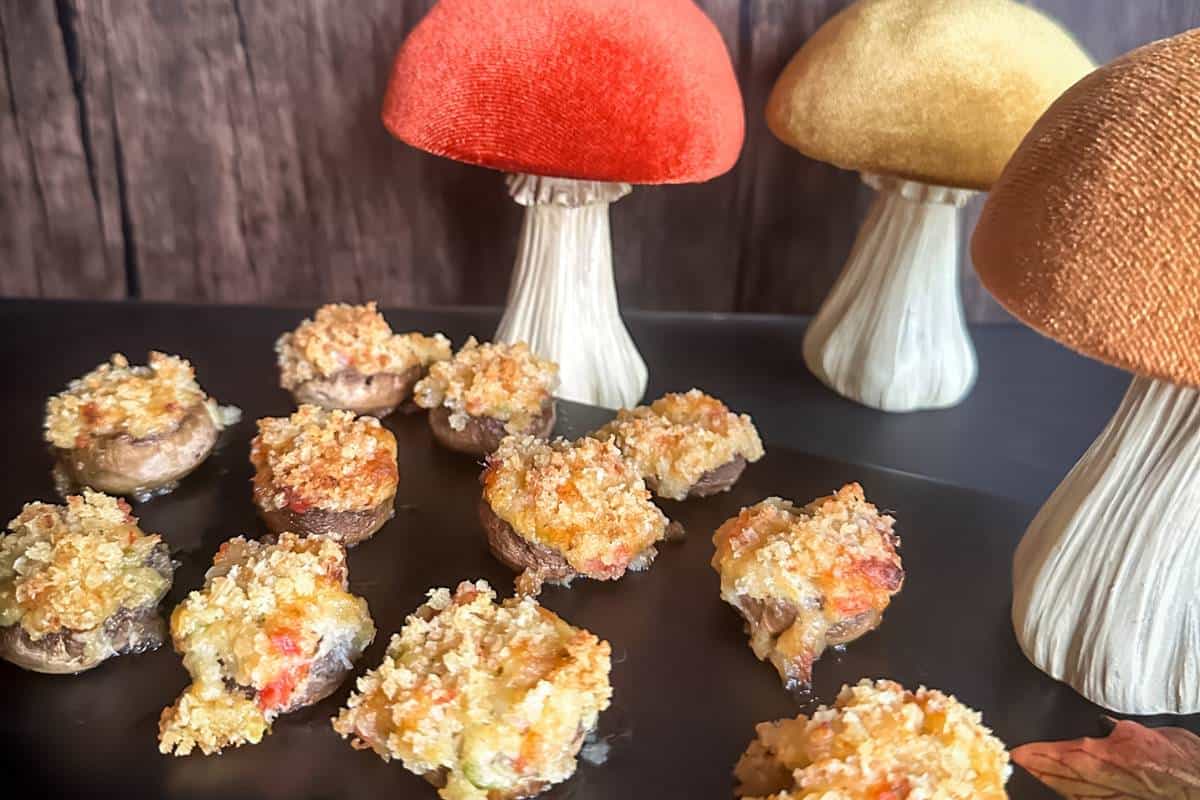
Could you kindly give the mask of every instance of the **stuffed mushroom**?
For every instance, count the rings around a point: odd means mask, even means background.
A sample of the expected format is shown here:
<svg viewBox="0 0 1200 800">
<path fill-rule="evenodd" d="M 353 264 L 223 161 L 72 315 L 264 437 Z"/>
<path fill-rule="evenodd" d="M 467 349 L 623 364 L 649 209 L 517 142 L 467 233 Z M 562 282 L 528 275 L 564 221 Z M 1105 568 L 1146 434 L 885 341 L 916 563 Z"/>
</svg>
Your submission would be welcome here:
<svg viewBox="0 0 1200 800">
<path fill-rule="evenodd" d="M 22 668 L 43 673 L 76 673 L 91 669 L 112 656 L 144 652 L 162 645 L 166 629 L 157 607 L 171 586 L 175 566 L 161 537 L 143 533 L 125 501 L 86 489 L 82 495 L 68 497 L 64 506 L 36 502 L 27 504 L 0 539 L 0 656 Z"/>
<path fill-rule="evenodd" d="M 260 742 L 277 716 L 314 704 L 333 692 L 343 681 L 376 633 L 365 599 L 349 593 L 344 547 L 327 538 L 303 538 L 286 531 L 271 545 L 239 537 L 223 543 L 206 575 L 203 590 L 194 591 L 171 614 L 171 638 L 193 680 L 173 705 L 164 710 L 159 721 L 159 750 L 165 754 L 186 755 L 198 747 L 205 755 L 220 752 L 223 747 Z"/>
<path fill-rule="evenodd" d="M 663 513 L 654 505 L 642 479 L 611 443 L 588 438 L 572 442 L 561 439 L 549 443 L 532 437 L 509 436 L 489 457 L 481 478 L 483 489 L 479 511 L 490 549 L 497 559 L 521 573 L 517 581 L 518 592 L 536 595 L 544 581 L 566 586 L 579 574 L 599 581 L 621 578 L 627 570 L 647 569 L 656 555 L 655 544 L 676 531 Z"/>
<path fill-rule="evenodd" d="M 775 496 L 745 509 L 715 531 L 712 566 L 720 575 L 721 598 L 736 608 L 746 620 L 752 649 L 759 660 L 770 660 L 788 687 L 809 685 L 814 663 L 827 647 L 848 643 L 877 627 L 892 596 L 901 589 L 904 575 L 897 551 L 899 540 L 893 532 L 894 519 L 866 501 L 861 486 L 854 482 L 801 508 Z"/>
<path fill-rule="evenodd" d="M 359 749 L 372 748 L 383 760 L 400 759 L 405 768 L 429 780 L 444 800 L 506 800 L 529 797 L 573 775 L 579 749 L 610 702 L 610 645 L 584 629 L 575 628 L 531 598 L 513 598 L 498 604 L 487 582 L 462 582 L 453 593 L 444 588 L 430 590 L 428 601 L 409 617 L 401 632 L 393 637 L 381 665 L 358 680 L 357 691 L 332 723 L 335 730 Z"/>
<path fill-rule="evenodd" d="M 941 798 L 945 800 L 1008 800 L 1004 786 L 1011 772 L 1006 746 L 983 724 L 980 714 L 940 691 L 921 687 L 912 692 L 891 680 L 863 680 L 854 686 L 843 686 L 833 706 L 818 708 L 812 715 L 758 724 L 755 738 L 735 767 L 739 800 L 815 800 L 826 797 L 841 800 L 881 800 L 885 798 Z"/>
<path fill-rule="evenodd" d="M 222 430 L 240 419 L 240 412 L 232 406 L 220 406 L 197 385 L 191 364 L 183 358 L 152 351 L 146 366 L 131 366 L 124 355 L 114 354 L 109 361 L 76 380 L 46 403 L 45 436 L 56 456 L 55 479 L 64 495 L 83 487 L 141 499 L 173 489 L 180 479 L 195 469 L 209 456 Z"/>
<path fill-rule="evenodd" d="M 409 400 L 413 387 L 431 363 L 451 357 L 449 340 L 439 333 L 429 336 L 414 332 L 395 335 L 374 302 L 363 305 L 331 304 L 320 307 L 311 319 L 306 319 L 293 331 L 282 335 L 275 344 L 282 387 L 292 393 L 298 404 L 312 404 L 331 409 L 345 409 L 357 414 L 384 417 Z"/>
<path fill-rule="evenodd" d="M 349 548 L 370 537 L 394 515 L 393 505 L 398 482 L 396 438 L 373 417 L 356 417 L 349 411 L 323 409 L 313 405 L 303 405 L 288 418 L 266 418 L 258 420 L 258 434 L 252 442 L 250 460 L 254 467 L 253 497 L 261 518 L 274 534 L 289 530 L 304 535 L 327 535 Z"/>
<path fill-rule="evenodd" d="M 433 436 L 446 448 L 481 457 L 495 450 L 506 435 L 527 435 L 545 439 L 555 426 L 556 414 L 553 393 L 558 384 L 558 365 L 536 356 L 525 343 L 507 344 L 479 343 L 472 337 L 450 360 L 436 363 L 414 389 L 415 404 L 430 410 L 429 421 Z"/>
<path fill-rule="evenodd" d="M 594 433 L 595 437 L 612 441 L 641 473 L 648 487 L 660 497 L 676 500 L 707 496 L 729 490 L 741 475 L 747 464 L 763 457 L 764 450 L 757 431 L 749 416 L 734 414 L 720 401 L 696 389 L 683 393 L 669 393 L 647 406 L 620 410 L 614 420 Z"/>
</svg>

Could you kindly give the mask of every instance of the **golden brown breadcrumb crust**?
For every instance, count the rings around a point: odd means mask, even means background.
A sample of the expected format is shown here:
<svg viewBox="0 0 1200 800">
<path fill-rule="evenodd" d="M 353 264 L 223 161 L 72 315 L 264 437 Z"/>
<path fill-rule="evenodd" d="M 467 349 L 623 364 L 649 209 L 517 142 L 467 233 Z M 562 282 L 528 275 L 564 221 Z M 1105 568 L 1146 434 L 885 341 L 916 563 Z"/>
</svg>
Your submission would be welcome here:
<svg viewBox="0 0 1200 800">
<path fill-rule="evenodd" d="M 721 401 L 693 388 L 685 393 L 668 393 L 649 405 L 617 411 L 617 418 L 594 433 L 597 438 L 613 440 L 622 453 L 636 465 L 643 477 L 655 479 L 657 495 L 682 501 L 705 473 L 715 470 L 740 456 L 750 463 L 758 460 L 765 454 L 758 433 L 749 416 L 735 414 Z"/>
<path fill-rule="evenodd" d="M 526 344 L 479 343 L 472 336 L 452 359 L 431 365 L 428 375 L 414 386 L 414 402 L 423 408 L 432 409 L 444 405 L 451 412 L 449 422 L 454 431 L 462 431 L 471 417 L 489 417 L 504 422 L 508 433 L 526 433 L 542 414 L 558 384 L 558 364 L 535 356 Z"/>
<path fill-rule="evenodd" d="M 287 707 L 297 686 L 304 681 L 326 637 L 346 636 L 360 652 L 373 638 L 375 630 L 365 600 L 348 592 L 345 549 L 327 538 L 303 538 L 284 532 L 274 545 L 238 537 L 224 543 L 216 555 L 202 590 L 192 592 L 172 613 L 170 628 L 175 646 L 193 680 L 175 704 L 162 711 L 159 726 L 160 752 L 186 755 L 197 747 L 207 755 L 226 747 L 259 742 L 280 710 Z"/>
<path fill-rule="evenodd" d="M 333 722 L 334 729 L 360 749 L 370 747 L 385 760 L 400 758 L 405 768 L 419 775 L 443 774 L 446 784 L 438 793 L 445 800 L 483 800 L 523 787 L 539 787 L 559 782 L 573 774 L 580 745 L 610 701 L 610 645 L 589 632 L 572 626 L 530 598 L 513 598 L 495 604 L 495 593 L 485 581 L 462 582 L 453 594 L 446 588 L 430 590 L 427 603 L 408 618 L 401 632 L 393 637 L 382 664 L 358 680 L 357 691 Z"/>
<path fill-rule="evenodd" d="M 326 378 L 348 371 L 366 376 L 384 373 L 400 375 L 414 367 L 424 367 L 433 362 L 451 357 L 449 340 L 439 332 L 429 336 L 414 332 L 396 335 L 372 301 L 363 305 L 328 304 L 319 308 L 311 319 L 306 319 L 292 332 L 283 334 L 275 344 L 281 375 L 281 385 L 290 391 L 315 378 Z"/>
<path fill-rule="evenodd" d="M 259 507 L 269 510 L 289 508 L 299 513 L 315 508 L 334 511 L 363 511 L 372 509 L 395 495 L 398 481 L 397 448 L 395 436 L 374 417 L 357 417 L 351 412 L 304 404 L 288 418 L 265 418 L 258 421 L 258 434 L 252 441 L 250 459 L 256 470 L 254 478 L 254 498 Z"/>
<path fill-rule="evenodd" d="M 1010 774 L 1009 758 L 1003 744 L 983 725 L 980 714 L 942 692 L 921 687 L 912 693 L 891 680 L 866 681 L 843 687 L 833 707 L 822 706 L 812 715 L 757 725 L 756 736 L 734 770 L 740 785 L 736 794 L 744 800 L 890 800 L 919 797 L 931 800 L 1004 800 L 1007 796 L 1004 786 Z"/>
<path fill-rule="evenodd" d="M 146 564 L 161 537 L 142 533 L 126 501 L 86 489 L 83 494 L 67 497 L 65 506 L 31 502 L 8 524 L 8 533 L 0 538 L 0 627 L 19 623 L 32 640 L 61 631 L 87 631 L 97 628 L 122 608 L 132 609 L 157 604 L 170 587 L 170 580 Z"/>
<path fill-rule="evenodd" d="M 71 450 L 86 446 L 92 438 L 125 435 L 135 439 L 143 439 L 170 432 L 179 426 L 185 417 L 202 404 L 211 415 L 217 427 L 222 428 L 237 420 L 239 413 L 233 407 L 219 407 L 197 384 L 191 364 L 183 358 L 151 351 L 146 366 L 131 366 L 124 354 L 113 354 L 109 361 L 70 383 L 66 390 L 50 398 L 46 406 L 45 439 L 56 447 Z"/>
<path fill-rule="evenodd" d="M 715 532 L 712 565 L 720 575 L 722 600 L 743 609 L 747 598 L 766 604 L 784 605 L 797 611 L 794 623 L 777 637 L 751 620 L 751 645 L 759 659 L 771 659 L 786 680 L 793 680 L 792 664 L 798 664 L 798 674 L 807 673 L 824 646 L 825 635 L 834 625 L 867 614 L 882 613 L 902 584 L 903 576 L 893 518 L 879 513 L 865 498 L 861 485 L 851 482 L 832 495 L 819 498 L 801 508 L 776 496 L 744 509 Z"/>
<path fill-rule="evenodd" d="M 561 438 L 550 443 L 533 437 L 508 436 L 490 457 L 482 477 L 484 499 L 494 512 L 522 538 L 559 552 L 575 571 L 596 579 L 618 579 L 635 559 L 652 557 L 654 544 L 665 537 L 669 520 L 653 503 L 641 477 L 612 443 L 585 437 L 572 443 Z"/>
</svg>

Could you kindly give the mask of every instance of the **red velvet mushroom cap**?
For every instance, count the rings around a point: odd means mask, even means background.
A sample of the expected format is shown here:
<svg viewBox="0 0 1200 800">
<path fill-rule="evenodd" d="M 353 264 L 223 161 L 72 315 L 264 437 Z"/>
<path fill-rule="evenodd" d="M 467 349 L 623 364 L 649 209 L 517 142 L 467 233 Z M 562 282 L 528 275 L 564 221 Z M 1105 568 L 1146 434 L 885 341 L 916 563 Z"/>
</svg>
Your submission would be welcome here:
<svg viewBox="0 0 1200 800">
<path fill-rule="evenodd" d="M 691 0 L 440 0 L 411 33 L 397 54 L 382 109 L 383 123 L 400 140 L 433 154 L 505 171 L 588 180 L 649 184 L 700 182 L 724 173 L 736 162 L 744 137 L 744 116 L 741 96 L 727 50 L 717 28 Z"/>
</svg>

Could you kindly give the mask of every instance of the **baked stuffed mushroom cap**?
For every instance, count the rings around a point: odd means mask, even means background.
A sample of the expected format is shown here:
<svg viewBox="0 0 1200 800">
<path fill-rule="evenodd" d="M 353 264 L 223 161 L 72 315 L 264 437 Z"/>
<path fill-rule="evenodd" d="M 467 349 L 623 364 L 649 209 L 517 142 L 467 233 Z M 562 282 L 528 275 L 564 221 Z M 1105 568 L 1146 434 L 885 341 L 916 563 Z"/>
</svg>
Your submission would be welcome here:
<svg viewBox="0 0 1200 800">
<path fill-rule="evenodd" d="M 538 357 L 522 341 L 515 344 L 478 343 L 472 336 L 452 359 L 432 365 L 427 376 L 414 388 L 414 403 L 430 410 L 429 421 L 434 437 L 447 448 L 481 457 L 495 450 L 506 435 L 527 435 L 545 439 L 552 432 L 556 417 L 553 393 L 558 384 L 558 366 L 553 362 Z"/>
<path fill-rule="evenodd" d="M 1004 744 L 982 723 L 981 715 L 947 694 L 922 687 L 911 693 L 892 680 L 864 680 L 853 686 L 843 686 L 833 706 L 818 708 L 814 714 L 757 725 L 755 738 L 736 766 L 737 796 L 745 800 L 815 800 L 834 797 L 847 800 L 875 800 L 886 797 L 958 798 L 976 800 L 1007 800 L 1005 784 L 1012 771 Z"/>
<path fill-rule="evenodd" d="M 64 494 L 83 486 L 142 499 L 171 489 L 183 477 L 199 466 L 210 454 L 221 431 L 241 418 L 237 408 L 219 405 L 198 386 L 191 363 L 179 357 L 151 351 L 146 366 L 131 366 L 124 355 L 114 354 L 109 361 L 71 383 L 66 390 L 49 399 L 46 410 L 45 435 L 57 458 L 56 478 Z"/>
<path fill-rule="evenodd" d="M 1055 98 L 1092 69 L 1092 62 L 1069 33 L 1041 12 L 1012 0 L 859 0 L 832 17 L 803 45 L 779 77 L 766 105 L 767 126 L 779 139 L 811 158 L 865 173 L 890 175 L 936 185 L 986 190 L 995 181 L 1028 130 Z"/>
<path fill-rule="evenodd" d="M 427 602 L 408 618 L 401 632 L 393 637 L 381 665 L 358 680 L 357 690 L 333 722 L 334 729 L 357 748 L 370 748 L 385 761 L 399 758 L 406 769 L 429 780 L 444 800 L 502 800 L 531 796 L 573 775 L 580 746 L 610 702 L 610 645 L 589 632 L 572 626 L 528 596 L 495 603 L 495 594 L 485 581 L 462 582 L 453 593 L 445 588 L 430 590 Z"/>
<path fill-rule="evenodd" d="M 70 496 L 63 506 L 36 502 L 27 504 L 0 539 L 0 657 L 28 670 L 49 673 L 76 673 L 90 669 L 112 656 L 143 652 L 157 647 L 164 641 L 165 627 L 157 606 L 172 585 L 174 567 L 166 545 L 159 536 L 142 533 L 126 502 L 86 489 L 82 496 Z"/>
<path fill-rule="evenodd" d="M 531 437 L 510 436 L 489 458 L 481 479 L 483 486 L 480 515 L 493 555 L 520 574 L 517 584 L 519 592 L 536 594 L 544 581 L 567 586 L 577 574 L 602 581 L 621 578 L 627 570 L 647 569 L 656 555 L 655 544 L 668 537 L 670 522 L 650 500 L 650 494 L 639 474 L 612 443 L 586 437 L 574 442 L 559 439 L 549 443 Z"/>
<path fill-rule="evenodd" d="M 276 343 L 281 386 L 292 393 L 298 404 L 312 404 L 331 409 L 345 409 L 358 414 L 385 417 L 410 398 L 412 388 L 432 362 L 451 357 L 449 341 L 439 333 L 429 336 L 414 332 L 396 335 L 372 302 L 362 305 L 331 304 L 320 307 L 312 318 L 304 320 L 295 331 L 283 334 Z"/>
<path fill-rule="evenodd" d="M 813 664 L 828 646 L 843 645 L 878 627 L 892 596 L 901 588 L 904 575 L 897 551 L 899 540 L 893 533 L 894 518 L 879 513 L 875 506 L 866 501 L 861 486 L 856 483 L 845 485 L 836 494 L 816 499 L 802 508 L 775 496 L 743 510 L 715 531 L 712 565 L 720 576 L 721 598 L 741 612 L 749 628 L 751 648 L 760 660 L 770 660 L 788 687 L 810 684 Z"/>
<path fill-rule="evenodd" d="M 741 475 L 747 463 L 759 460 L 765 454 L 758 433 L 749 416 L 734 414 L 720 401 L 695 388 L 685 393 L 670 393 L 645 406 L 617 411 L 617 418 L 591 435 L 597 438 L 612 441 L 640 472 L 649 488 L 661 497 L 678 500 L 688 497 L 703 497 L 729 490 Z"/>
<path fill-rule="evenodd" d="M 163 754 L 187 755 L 198 747 L 205 755 L 220 752 L 223 747 L 260 742 L 278 716 L 321 701 L 341 684 L 376 633 L 365 599 L 349 593 L 344 548 L 329 538 L 303 538 L 286 531 L 271 545 L 239 537 L 223 543 L 206 575 L 203 589 L 192 592 L 171 614 L 171 632 L 175 648 L 193 680 L 174 704 L 163 711 L 159 725 L 159 749 Z"/>
<path fill-rule="evenodd" d="M 357 417 L 351 412 L 304 404 L 288 418 L 266 418 L 258 420 L 258 434 L 252 442 L 250 460 L 255 468 L 253 497 L 261 518 L 273 533 L 289 531 L 304 535 L 327 536 L 349 547 L 369 538 L 394 515 L 393 505 L 398 482 L 396 438 L 373 417 Z"/>
</svg>

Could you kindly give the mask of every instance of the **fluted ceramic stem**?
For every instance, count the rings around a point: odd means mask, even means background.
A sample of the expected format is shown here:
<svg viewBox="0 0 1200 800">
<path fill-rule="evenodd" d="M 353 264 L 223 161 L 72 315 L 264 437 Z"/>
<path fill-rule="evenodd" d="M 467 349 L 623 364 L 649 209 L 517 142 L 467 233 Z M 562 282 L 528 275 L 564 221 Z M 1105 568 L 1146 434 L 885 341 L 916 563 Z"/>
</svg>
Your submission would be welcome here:
<svg viewBox="0 0 1200 800">
<path fill-rule="evenodd" d="M 1043 671 L 1068 684 L 1098 705 L 1126 714 L 1200 712 L 1200 390 L 1135 377 L 1115 417 L 1052 495 L 1027 530 L 1015 556 L 1013 619 L 1017 638 L 1029 659 Z"/>
<path fill-rule="evenodd" d="M 608 204 L 630 192 L 630 185 L 519 175 L 509 176 L 510 196 L 526 208 L 506 309 L 495 338 L 505 342 L 526 341 L 537 354 L 554 360 L 560 365 L 560 398 L 612 408 L 636 405 L 643 395 L 648 378 L 647 369 L 620 317 L 613 275 Z"/>
<path fill-rule="evenodd" d="M 933 186 L 911 181 L 863 174 L 863 180 L 879 192 L 839 278 L 809 328 L 804 340 L 804 358 L 809 368 L 823 383 L 847 398 L 871 407 L 897 412 L 943 408 L 958 404 L 970 390 L 976 377 L 976 359 L 966 326 L 959 292 L 957 211 L 974 192 L 967 190 Z"/>
</svg>

